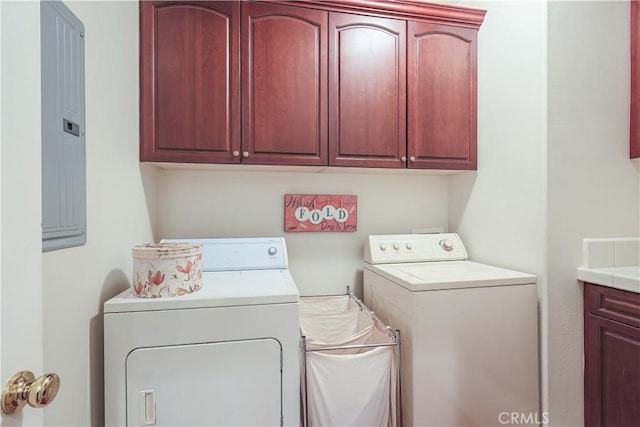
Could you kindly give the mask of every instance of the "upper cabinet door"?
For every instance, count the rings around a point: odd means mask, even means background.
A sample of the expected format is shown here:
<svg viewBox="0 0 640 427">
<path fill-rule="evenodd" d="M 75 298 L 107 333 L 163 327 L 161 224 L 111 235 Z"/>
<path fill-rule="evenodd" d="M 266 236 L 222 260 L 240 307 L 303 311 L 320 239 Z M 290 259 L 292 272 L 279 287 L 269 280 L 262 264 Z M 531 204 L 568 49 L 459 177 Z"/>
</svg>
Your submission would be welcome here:
<svg viewBox="0 0 640 427">
<path fill-rule="evenodd" d="M 243 163 L 290 165 L 327 165 L 326 113 L 327 109 L 327 69 L 326 56 L 327 12 L 293 7 L 242 2 L 242 147 Z"/>
<path fill-rule="evenodd" d="M 406 154 L 406 21 L 331 12 L 329 20 L 329 135 L 330 165 L 341 166 L 386 167 L 405 167 L 403 158 Z"/>
<path fill-rule="evenodd" d="M 473 29 L 417 22 L 408 22 L 408 152 L 410 168 L 454 169 L 476 169 L 477 161 L 476 145 L 477 129 L 476 46 L 477 30 Z"/>
<path fill-rule="evenodd" d="M 239 157 L 233 157 L 232 153 L 239 149 L 239 3 L 231 1 L 190 2 L 166 1 L 140 1 L 141 20 L 140 37 L 141 59 L 140 65 L 141 89 L 141 161 L 206 162 L 228 162 L 239 161 Z"/>
</svg>

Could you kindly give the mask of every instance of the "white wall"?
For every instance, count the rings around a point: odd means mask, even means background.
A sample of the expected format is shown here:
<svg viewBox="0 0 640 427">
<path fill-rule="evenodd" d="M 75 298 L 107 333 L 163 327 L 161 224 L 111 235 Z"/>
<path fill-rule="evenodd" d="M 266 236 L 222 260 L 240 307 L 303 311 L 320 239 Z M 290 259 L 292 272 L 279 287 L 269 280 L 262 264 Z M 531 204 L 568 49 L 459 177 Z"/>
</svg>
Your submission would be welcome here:
<svg viewBox="0 0 640 427">
<path fill-rule="evenodd" d="M 581 261 L 581 240 L 586 237 L 603 237 L 638 236 L 638 209 L 639 197 L 638 172 L 629 158 L 629 3 L 620 1 L 597 2 L 553 2 L 549 3 L 548 209 L 549 409 L 553 425 L 583 425 L 582 329 L 582 291 L 575 277 L 575 270 Z"/>
<path fill-rule="evenodd" d="M 85 25 L 86 86 L 87 202 L 87 242 L 85 246 L 51 252 L 43 254 L 44 342 L 44 365 L 46 370 L 58 372 L 62 381 L 59 395 L 45 412 L 45 426 L 83 426 L 103 424 L 103 331 L 102 306 L 105 300 L 129 286 L 132 267 L 131 246 L 153 240 L 152 222 L 155 170 L 141 170 L 138 160 L 139 141 L 138 26 L 138 2 L 122 2 L 100 1 L 78 2 L 73 1 L 66 4 Z"/>
<path fill-rule="evenodd" d="M 88 245 L 45 254 L 41 263 L 33 248 L 40 237 L 39 118 L 39 21 L 35 3 L 28 3 L 18 22 L 23 43 L 15 61 L 5 61 L 7 2 L 2 4 L 3 89 L 2 96 L 2 284 L 20 279 L 27 293 L 30 286 L 39 286 L 41 273 L 44 302 L 44 368 L 62 375 L 62 387 L 57 401 L 44 411 L 46 425 L 100 425 L 102 421 L 102 303 L 129 283 L 131 265 L 130 246 L 166 237 L 282 235 L 283 193 L 342 193 L 359 195 L 358 233 L 352 234 L 286 234 L 293 272 L 303 293 L 342 293 L 345 284 L 360 284 L 359 268 L 364 240 L 367 234 L 408 232 L 412 228 L 449 224 L 450 230 L 460 232 L 473 258 L 538 274 L 542 317 L 544 404 L 551 413 L 551 425 L 582 425 L 582 339 L 580 290 L 574 278 L 582 237 L 639 235 L 639 164 L 627 160 L 628 45 L 628 13 L 625 2 L 469 2 L 470 6 L 489 9 L 479 35 L 479 171 L 448 177 L 433 176 L 271 172 L 159 171 L 138 165 L 138 2 L 68 2 L 86 27 Z M 28 250 L 33 259 L 22 258 L 19 250 L 6 251 L 9 240 Z M 7 95 L 5 81 L 16 82 L 13 96 Z M 8 132 L 19 136 L 20 144 L 9 144 Z M 39 368 L 40 356 L 34 355 L 29 367 Z M 37 322 L 26 324 L 27 331 L 42 327 Z M 27 230 L 27 238 L 15 236 L 18 229 Z M 18 84 L 23 84 L 27 92 L 18 94 Z M 194 193 L 203 203 L 193 203 Z"/>
<path fill-rule="evenodd" d="M 485 20 L 479 32 L 478 95 L 478 170 L 476 174 L 450 177 L 450 229 L 459 232 L 466 243 L 471 257 L 477 260 L 535 274 L 538 279 L 540 326 L 541 399 L 545 400 L 545 369 L 547 354 L 545 319 L 546 259 L 546 166 L 547 14 L 547 2 L 474 2 L 467 5 L 487 9 Z"/>
<path fill-rule="evenodd" d="M 2 224 L 2 198 L 0 193 L 0 296 L 2 293 Z M 0 100 L 2 99 L 2 66 L 1 68 L 2 60 L 2 46 L 1 42 L 2 38 L 2 5 L 0 2 Z M 3 378 L 2 373 L 1 354 L 2 356 L 2 341 L 1 337 L 2 333 L 2 317 L 0 312 L 0 378 Z M 2 157 L 1 155 L 2 151 L 2 133 L 0 130 L 0 189 L 1 191 L 2 179 L 1 173 Z M 0 101 L 0 129 L 2 129 L 2 106 Z"/>
<path fill-rule="evenodd" d="M 487 9 L 485 20 L 479 32 L 478 58 L 478 172 L 450 176 L 449 209 L 450 230 L 460 232 L 472 257 L 480 261 L 494 263 L 540 275 L 544 272 L 545 188 L 546 90 L 546 4 L 542 2 L 484 2 L 474 1 L 464 5 Z"/>
<path fill-rule="evenodd" d="M 28 369 L 38 376 L 43 373 L 42 336 L 43 332 L 41 286 L 42 263 L 40 255 L 41 250 L 40 103 L 40 63 L 39 4 L 35 2 L 2 2 L 0 28 L 2 73 L 1 88 L 1 176 L 0 202 L 2 209 L 0 232 L 2 237 L 1 248 L 1 273 L 0 280 L 2 284 L 1 310 L 2 324 L 1 385 L 18 371 Z M 10 416 L 2 415 L 1 425 L 42 425 L 42 411 L 28 408 L 19 414 Z"/>
<path fill-rule="evenodd" d="M 549 412 L 551 426 L 583 426 L 582 305 L 581 290 L 575 278 L 575 268 L 580 262 L 581 240 L 586 237 L 638 235 L 639 217 L 638 163 L 628 159 L 629 45 L 629 2 L 473 2 L 468 5 L 489 9 L 479 36 L 479 169 L 476 175 L 453 176 L 450 182 L 450 228 L 461 233 L 474 258 L 532 272 L 538 275 L 541 337 L 542 410 Z"/>
<path fill-rule="evenodd" d="M 447 177 L 397 173 L 315 173 L 248 171 L 240 167 L 232 171 L 196 171 L 166 170 L 160 171 L 158 206 L 158 238 L 268 236 L 285 236 L 289 253 L 290 268 L 302 295 L 344 293 L 346 284 L 360 294 L 362 287 L 361 269 L 364 241 L 369 234 L 410 233 L 413 228 L 446 227 L 448 214 L 447 199 Z M 354 233 L 284 233 L 284 197 L 285 193 L 316 194 L 353 194 L 358 196 L 358 231 Z"/>
</svg>

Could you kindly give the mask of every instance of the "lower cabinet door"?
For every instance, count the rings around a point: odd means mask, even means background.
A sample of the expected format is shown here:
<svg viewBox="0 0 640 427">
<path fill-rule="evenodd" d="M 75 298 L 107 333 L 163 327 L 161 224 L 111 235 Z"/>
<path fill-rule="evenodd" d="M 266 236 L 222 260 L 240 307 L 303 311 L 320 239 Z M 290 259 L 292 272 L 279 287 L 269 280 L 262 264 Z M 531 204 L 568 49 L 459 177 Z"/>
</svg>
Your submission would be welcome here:
<svg viewBox="0 0 640 427">
<path fill-rule="evenodd" d="M 128 355 L 126 364 L 127 426 L 242 426 L 281 425 L 282 406 L 281 395 L 281 346 L 274 338 L 136 349 Z"/>
<path fill-rule="evenodd" d="M 640 329 L 588 314 L 585 331 L 585 425 L 596 427 L 638 427 L 640 420 Z"/>
</svg>

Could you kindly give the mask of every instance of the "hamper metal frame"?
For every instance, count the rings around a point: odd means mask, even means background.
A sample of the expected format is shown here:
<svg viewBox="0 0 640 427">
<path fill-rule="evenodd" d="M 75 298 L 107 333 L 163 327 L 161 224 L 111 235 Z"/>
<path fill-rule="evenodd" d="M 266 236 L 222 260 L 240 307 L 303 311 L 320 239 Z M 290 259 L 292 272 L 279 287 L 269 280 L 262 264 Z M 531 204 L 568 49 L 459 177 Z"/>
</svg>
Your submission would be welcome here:
<svg viewBox="0 0 640 427">
<path fill-rule="evenodd" d="M 402 410 L 401 364 L 401 341 L 400 330 L 394 330 L 383 322 L 374 312 L 364 305 L 362 301 L 352 293 L 349 286 L 346 287 L 346 294 L 359 306 L 360 310 L 370 317 L 394 342 L 373 344 L 345 345 L 327 346 L 307 348 L 307 338 L 304 334 L 300 339 L 301 360 L 302 358 L 301 368 L 302 392 L 301 396 L 302 418 L 302 423 L 304 427 L 309 427 L 307 376 L 307 352 L 353 349 L 391 346 L 395 346 L 396 360 L 396 386 L 397 390 L 396 395 L 396 427 L 403 427 Z M 318 297 L 326 296 L 328 295 L 318 295 Z"/>
</svg>

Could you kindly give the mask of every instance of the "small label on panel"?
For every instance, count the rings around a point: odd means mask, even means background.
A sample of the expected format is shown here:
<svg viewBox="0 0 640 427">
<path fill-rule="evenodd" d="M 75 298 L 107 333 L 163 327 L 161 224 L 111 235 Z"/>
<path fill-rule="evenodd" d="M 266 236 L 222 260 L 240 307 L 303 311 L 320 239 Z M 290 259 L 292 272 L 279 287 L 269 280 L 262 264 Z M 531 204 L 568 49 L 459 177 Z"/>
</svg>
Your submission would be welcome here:
<svg viewBox="0 0 640 427">
<path fill-rule="evenodd" d="M 357 232 L 357 196 L 351 195 L 285 194 L 284 200 L 285 214 L 285 232 Z"/>
<path fill-rule="evenodd" d="M 66 132 L 71 134 L 75 136 L 80 136 L 80 131 L 79 124 L 73 122 L 67 119 L 63 119 L 63 130 Z"/>
</svg>

